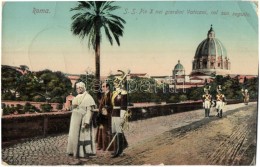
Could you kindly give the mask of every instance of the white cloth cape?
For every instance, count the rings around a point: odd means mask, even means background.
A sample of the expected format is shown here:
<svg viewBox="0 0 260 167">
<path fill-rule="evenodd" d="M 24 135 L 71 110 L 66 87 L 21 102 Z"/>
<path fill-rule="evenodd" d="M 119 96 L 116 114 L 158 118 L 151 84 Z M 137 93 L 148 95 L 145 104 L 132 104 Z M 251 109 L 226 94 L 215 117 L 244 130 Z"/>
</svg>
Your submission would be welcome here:
<svg viewBox="0 0 260 167">
<path fill-rule="evenodd" d="M 80 94 L 75 97 L 72 102 L 72 105 L 78 105 L 78 107 L 72 110 L 72 114 L 71 119 L 69 133 L 68 138 L 67 153 L 69 154 L 73 154 L 73 156 L 78 157 L 86 157 L 88 153 L 89 154 L 96 154 L 96 149 L 94 137 L 95 137 L 94 133 L 94 129 L 92 125 L 91 118 L 92 120 L 92 112 L 91 110 L 95 105 L 94 99 L 85 91 L 83 94 Z M 84 123 L 86 123 L 90 125 L 87 129 L 82 127 Z"/>
</svg>

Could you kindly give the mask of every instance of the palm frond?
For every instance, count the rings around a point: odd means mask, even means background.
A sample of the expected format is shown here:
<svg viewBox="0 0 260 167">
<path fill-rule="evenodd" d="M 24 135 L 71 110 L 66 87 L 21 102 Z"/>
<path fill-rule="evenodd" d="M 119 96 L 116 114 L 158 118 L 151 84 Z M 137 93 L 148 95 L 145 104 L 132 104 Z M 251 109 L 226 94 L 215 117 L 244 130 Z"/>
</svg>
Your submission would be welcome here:
<svg viewBox="0 0 260 167">
<path fill-rule="evenodd" d="M 118 45 L 120 46 L 120 44 L 119 37 L 122 36 L 123 36 L 123 28 L 120 27 L 119 24 L 115 24 L 115 22 L 110 20 L 109 22 L 108 20 L 108 24 L 107 22 L 109 28 L 113 35 Z"/>
<path fill-rule="evenodd" d="M 117 20 L 113 20 L 111 19 L 107 22 L 110 22 L 110 24 L 116 25 L 122 29 L 124 29 L 124 25 L 119 21 Z"/>
<path fill-rule="evenodd" d="M 73 20 L 80 16 L 81 15 L 83 14 L 81 13 L 77 13 L 70 18 Z"/>
<path fill-rule="evenodd" d="M 95 38 L 94 29 L 91 29 L 88 36 L 89 36 L 88 41 L 88 48 L 90 48 L 92 46 L 95 51 L 95 44 L 93 44 L 93 41 L 95 41 Z"/>
<path fill-rule="evenodd" d="M 106 1 L 95 1 L 94 5 L 95 3 L 95 8 L 96 14 L 100 14 L 101 9 L 102 11 L 102 7 L 105 3 L 106 5 Z"/>
<path fill-rule="evenodd" d="M 93 25 L 93 16 L 86 14 L 82 14 L 84 15 L 78 15 L 80 16 L 76 17 L 72 23 L 71 30 L 72 31 L 74 35 L 79 35 L 79 37 L 84 38 L 86 36 L 88 36 L 89 32 L 91 29 Z M 90 19 L 86 19 L 85 20 L 86 16 L 90 16 L 88 18 Z"/>
<path fill-rule="evenodd" d="M 102 26 L 104 27 L 106 36 L 108 39 L 111 45 L 113 45 L 113 39 L 110 34 L 109 29 L 106 25 Z"/>
<path fill-rule="evenodd" d="M 125 25 L 126 21 L 120 17 L 117 16 L 112 14 L 109 14 L 107 15 L 115 20 L 118 20 L 124 23 Z"/>
<path fill-rule="evenodd" d="M 108 6 L 107 9 L 109 11 L 113 11 L 121 8 L 122 7 L 116 6 Z"/>
<path fill-rule="evenodd" d="M 120 24 L 116 21 L 110 21 L 112 20 L 108 21 L 109 28 L 111 29 L 111 32 L 114 32 L 120 36 L 124 35 L 123 34 L 123 25 Z"/>
<path fill-rule="evenodd" d="M 111 5 L 113 2 L 110 1 L 104 5 L 102 9 L 102 11 L 106 11 L 108 13 L 117 9 L 120 9 L 122 7 L 118 6 Z"/>
<path fill-rule="evenodd" d="M 71 10 L 69 11 L 77 10 L 81 10 L 90 9 L 92 7 L 91 3 L 90 3 L 86 1 L 79 1 L 79 3 L 77 7 L 69 9 Z"/>
<path fill-rule="evenodd" d="M 105 13 L 105 11 L 108 13 L 112 11 L 121 8 L 119 6 L 115 6 L 111 5 L 114 1 L 107 1 L 107 2 L 103 4 L 100 11 L 102 12 L 100 13 Z"/>
</svg>

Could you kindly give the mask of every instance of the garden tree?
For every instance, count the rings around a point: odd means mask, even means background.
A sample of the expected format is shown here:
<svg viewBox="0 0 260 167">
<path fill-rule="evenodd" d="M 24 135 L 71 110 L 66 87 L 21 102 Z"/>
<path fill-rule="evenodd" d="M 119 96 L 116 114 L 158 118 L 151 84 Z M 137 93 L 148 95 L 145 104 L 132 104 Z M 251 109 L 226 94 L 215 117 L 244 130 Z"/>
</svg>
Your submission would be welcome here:
<svg viewBox="0 0 260 167">
<path fill-rule="evenodd" d="M 232 85 L 227 89 L 232 89 L 234 94 L 232 98 L 235 99 L 242 99 L 242 97 L 241 90 L 242 86 L 239 82 L 239 79 L 237 78 L 233 78 L 231 79 L 232 81 Z"/>
<path fill-rule="evenodd" d="M 170 99 L 174 99 L 171 97 L 178 96 L 178 93 L 181 92 L 174 89 L 175 88 L 170 88 L 169 84 L 165 83 L 161 84 L 156 83 L 156 95 L 158 100 L 156 101 L 161 102 L 172 102 L 170 103 L 174 102 Z M 176 102 L 176 100 L 173 101 Z"/>
<path fill-rule="evenodd" d="M 129 103 L 144 102 L 162 102 L 163 98 L 163 93 L 162 95 L 163 90 L 162 90 L 163 88 L 158 85 L 156 81 L 152 78 L 145 78 L 137 77 L 133 77 L 132 79 L 128 81 L 127 90 L 128 88 L 128 101 Z"/>
<path fill-rule="evenodd" d="M 23 100 L 23 101 L 27 100 L 31 100 L 30 92 L 32 92 L 35 88 L 33 83 L 35 78 L 34 78 L 33 74 L 29 71 L 26 72 L 24 71 L 29 69 L 27 66 L 23 65 L 22 64 L 20 68 L 2 65 L 2 84 L 3 84 L 2 88 L 3 100 Z"/>
<path fill-rule="evenodd" d="M 176 103 L 181 101 L 190 100 L 195 100 L 193 101 L 201 100 L 204 93 L 204 87 L 193 87 L 186 90 L 186 93 L 179 90 L 178 92 L 168 91 L 170 90 L 167 84 L 159 86 L 158 85 L 157 93 L 152 93 L 148 94 L 147 92 L 129 92 L 129 98 L 131 102 L 147 102 L 156 101 L 161 102 L 165 101 L 169 103 Z M 205 83 L 206 86 L 206 84 L 210 86 L 211 86 L 210 92 L 213 97 L 214 100 L 217 94 L 216 90 L 217 86 L 221 84 L 223 92 L 224 93 L 227 99 L 242 99 L 241 89 L 243 84 L 239 83 L 239 78 L 232 78 L 229 76 L 223 76 L 217 75 L 213 81 L 209 83 Z M 245 84 L 244 85 L 249 91 L 251 100 L 252 99 L 256 99 L 258 95 L 258 78 L 254 78 L 250 79 L 247 79 Z M 138 81 L 139 80 L 144 80 L 146 79 L 134 78 Z"/>
<path fill-rule="evenodd" d="M 116 41 L 119 47 L 120 45 L 119 37 L 123 35 L 124 24 L 127 23 L 123 19 L 116 15 L 112 14 L 113 11 L 118 9 L 121 7 L 113 5 L 114 1 L 79 1 L 78 6 L 71 9 L 71 11 L 76 11 L 77 13 L 72 16 L 71 30 L 74 35 L 78 36 L 83 39 L 88 37 L 88 47 L 93 46 L 92 47 L 95 52 L 95 78 L 99 83 L 100 79 L 100 47 L 102 36 L 101 30 L 104 30 L 105 34 L 111 45 L 113 44 L 113 36 Z M 98 99 L 100 98 L 100 94 L 98 93 Z"/>
<path fill-rule="evenodd" d="M 22 75 L 16 79 L 16 81 L 18 84 L 17 88 L 19 93 L 19 96 L 16 96 L 16 100 L 20 100 L 24 101 L 31 100 L 31 97 L 29 93 L 33 91 L 35 88 L 35 83 L 34 85 L 35 79 L 35 78 L 34 74 L 30 71 L 28 66 L 24 65 L 20 65 L 20 67 L 16 69 L 17 71 L 21 72 Z"/>
<path fill-rule="evenodd" d="M 259 82 L 258 77 L 254 77 L 256 78 L 246 79 L 243 85 L 244 90 L 245 89 L 248 89 L 248 91 L 250 95 L 250 99 L 258 99 L 258 84 Z"/>
<path fill-rule="evenodd" d="M 52 84 L 56 84 L 52 86 L 54 86 L 53 92 L 52 93 L 54 97 L 53 100 L 54 101 L 61 103 L 65 102 L 66 97 L 72 92 L 72 84 L 71 82 L 62 72 L 58 71 L 59 72 L 54 72 L 54 74 L 55 74 L 57 78 L 57 83 L 59 84 L 51 83 Z"/>
<path fill-rule="evenodd" d="M 2 87 L 1 85 L 2 99 L 5 100 L 15 100 L 16 98 L 16 94 L 18 90 L 19 92 L 20 78 L 23 75 L 13 67 L 5 65 L 2 65 L 1 68 L 2 73 L 1 77 L 1 81 Z"/>
<path fill-rule="evenodd" d="M 216 76 L 213 82 L 212 82 L 209 84 L 213 87 L 211 88 L 215 90 L 218 84 L 219 85 L 223 85 L 226 81 L 231 79 L 230 76 L 225 76 L 227 77 L 220 75 L 216 75 Z"/>
<path fill-rule="evenodd" d="M 51 98 L 50 102 L 56 102 L 63 103 L 67 95 L 69 95 L 72 90 L 71 83 L 69 79 L 61 72 L 53 72 L 49 70 L 45 70 L 37 72 L 32 72 L 28 71 L 25 73 L 20 73 L 25 71 L 18 68 L 7 66 L 2 65 L 2 100 L 10 100 L 33 101 L 42 101 L 42 102 L 46 101 L 46 97 L 48 96 Z M 25 66 L 24 69 L 29 70 Z"/>
<path fill-rule="evenodd" d="M 234 97 L 235 95 L 235 93 L 233 89 L 232 90 L 232 85 L 233 83 L 231 79 L 228 80 L 223 83 L 222 84 L 222 88 L 223 92 L 228 100 L 229 99 L 230 99 Z"/>
<path fill-rule="evenodd" d="M 202 98 L 202 96 L 204 92 L 203 87 L 193 87 L 187 90 L 187 96 L 189 99 L 190 100 L 194 100 L 195 101 L 203 99 Z"/>
<path fill-rule="evenodd" d="M 31 92 L 35 92 L 33 91 L 37 89 L 37 87 L 34 83 L 34 77 L 33 73 L 29 73 L 31 72 L 27 73 L 26 73 L 20 77 L 20 79 L 19 84 L 20 82 L 19 88 L 19 92 L 20 96 L 16 98 L 16 100 L 27 101 L 31 101 L 32 99 L 32 97 Z"/>
<path fill-rule="evenodd" d="M 20 65 L 20 70 L 24 73 L 28 71 L 29 71 L 29 67 L 26 65 Z"/>
<path fill-rule="evenodd" d="M 239 82 L 238 78 L 231 78 L 229 75 L 224 77 L 219 75 L 217 75 L 214 81 L 209 84 L 211 87 L 210 92 L 214 99 L 217 93 L 216 89 L 218 85 L 221 85 L 222 89 L 223 92 L 227 99 L 240 99 L 242 98 L 241 91 L 241 84 Z"/>
<path fill-rule="evenodd" d="M 31 93 L 34 94 L 34 97 L 37 96 L 39 97 L 39 95 L 43 96 L 47 102 L 52 102 L 63 103 L 65 100 L 66 96 L 68 96 L 72 91 L 72 85 L 69 79 L 62 73 L 58 71 L 57 72 L 53 72 L 49 70 L 44 70 L 36 73 L 36 75 L 39 81 L 37 85 L 38 85 L 38 89 Z"/>
</svg>

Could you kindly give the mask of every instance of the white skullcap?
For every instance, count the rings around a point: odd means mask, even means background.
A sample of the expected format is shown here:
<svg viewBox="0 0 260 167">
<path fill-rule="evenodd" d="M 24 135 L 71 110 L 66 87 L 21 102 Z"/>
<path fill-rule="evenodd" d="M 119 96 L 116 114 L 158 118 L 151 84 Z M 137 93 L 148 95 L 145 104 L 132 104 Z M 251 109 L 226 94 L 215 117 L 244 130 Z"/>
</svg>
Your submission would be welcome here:
<svg viewBox="0 0 260 167">
<path fill-rule="evenodd" d="M 80 82 L 76 84 L 76 87 L 80 87 L 86 89 L 85 84 L 82 82 Z"/>
</svg>

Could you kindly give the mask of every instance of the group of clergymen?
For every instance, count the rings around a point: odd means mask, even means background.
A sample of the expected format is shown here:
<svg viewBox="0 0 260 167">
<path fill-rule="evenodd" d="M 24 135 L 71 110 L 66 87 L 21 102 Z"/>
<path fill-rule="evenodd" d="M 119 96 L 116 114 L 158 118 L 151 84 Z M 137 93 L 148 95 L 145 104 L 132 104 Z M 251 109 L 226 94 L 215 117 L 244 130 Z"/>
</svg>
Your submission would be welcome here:
<svg viewBox="0 0 260 167">
<path fill-rule="evenodd" d="M 209 118 L 210 111 L 211 107 L 213 107 L 215 106 L 217 113 L 216 117 L 222 118 L 223 109 L 227 102 L 226 99 L 225 95 L 222 92 L 222 90 L 221 85 L 218 85 L 216 91 L 217 89 L 217 92 L 215 100 L 213 100 L 213 98 L 211 94 L 209 92 L 211 87 L 210 86 L 206 86 L 204 89 L 204 93 L 202 97 L 203 102 L 203 106 L 205 110 L 205 117 L 208 118 Z M 247 105 L 249 101 L 249 94 L 247 89 L 242 89 L 241 92 L 242 92 L 243 100 L 244 104 Z"/>
</svg>

